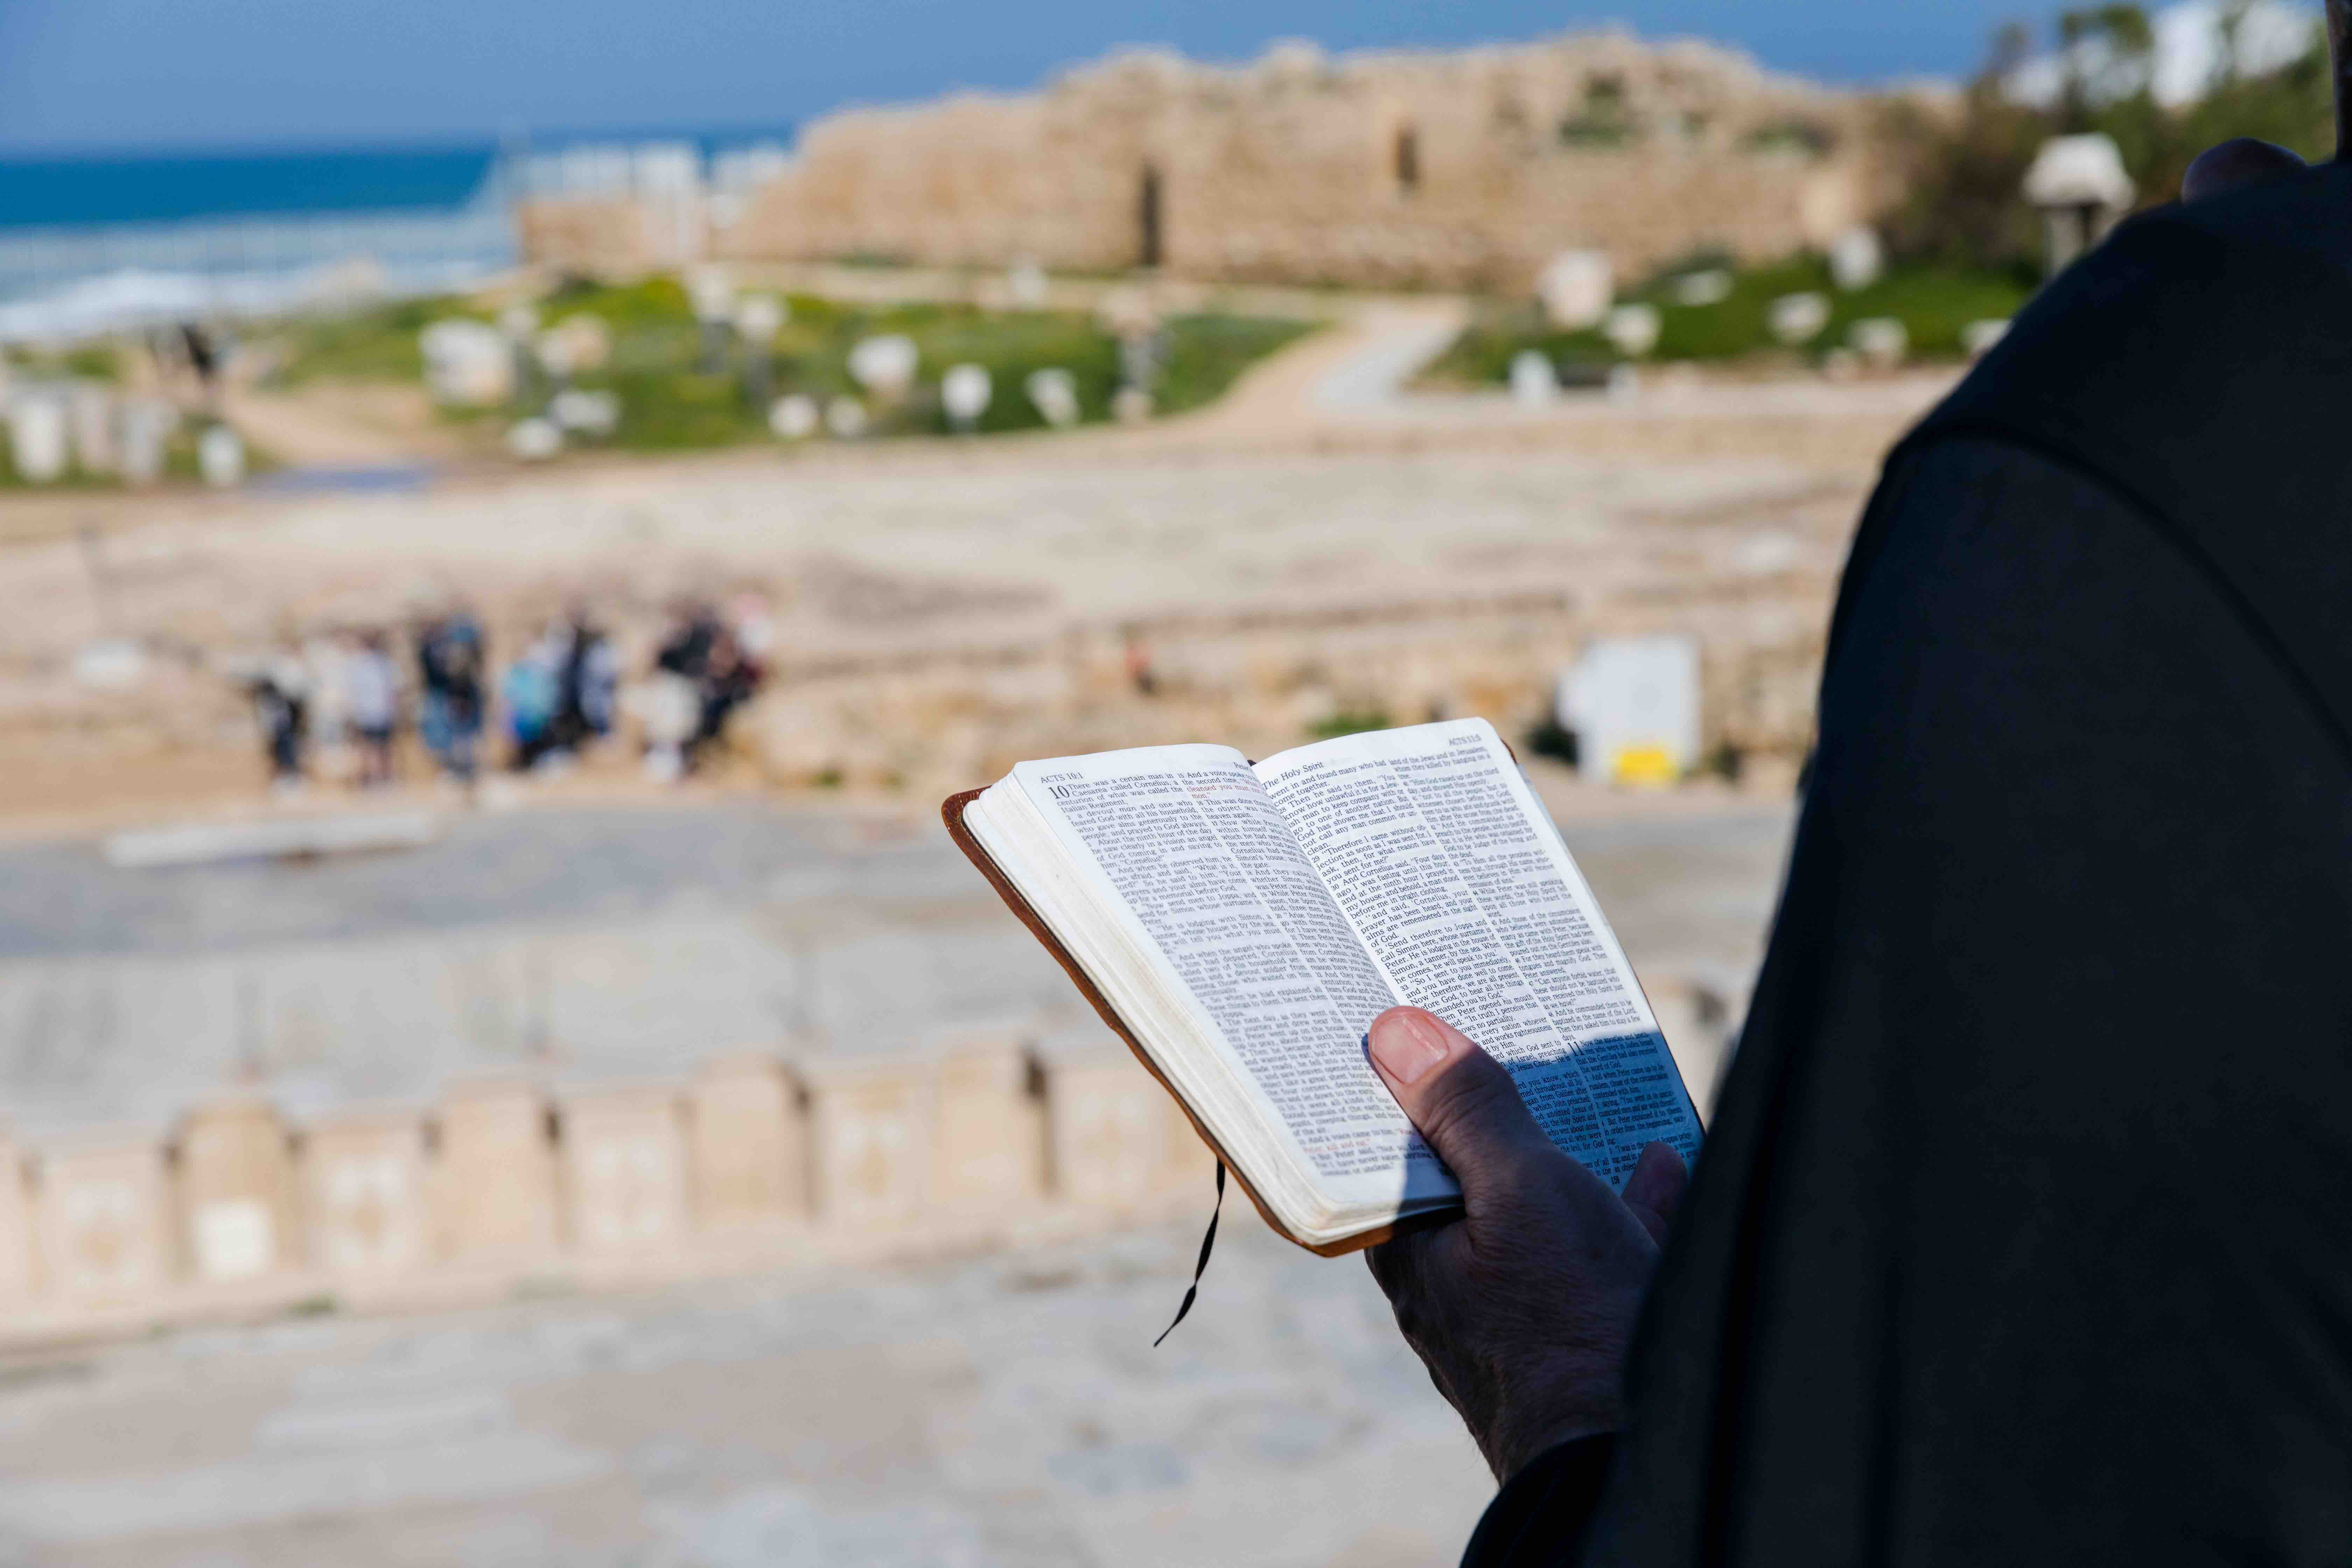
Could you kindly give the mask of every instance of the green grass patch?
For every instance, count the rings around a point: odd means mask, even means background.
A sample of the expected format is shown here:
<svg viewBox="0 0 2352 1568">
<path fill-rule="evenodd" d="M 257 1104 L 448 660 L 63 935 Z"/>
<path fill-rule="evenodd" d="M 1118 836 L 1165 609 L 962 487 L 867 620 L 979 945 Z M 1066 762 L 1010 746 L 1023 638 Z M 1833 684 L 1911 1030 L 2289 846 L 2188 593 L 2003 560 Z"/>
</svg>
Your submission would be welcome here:
<svg viewBox="0 0 2352 1568">
<path fill-rule="evenodd" d="M 1684 305 L 1675 300 L 1675 279 L 1698 268 L 1688 264 L 1667 271 L 1620 297 L 1622 302 L 1646 302 L 1660 310 L 1660 335 L 1652 360 L 1730 361 L 1754 355 L 1789 353 L 1769 333 L 1768 321 L 1771 302 L 1787 294 L 1817 291 L 1829 302 L 1829 320 L 1823 331 L 1796 352 L 1814 356 L 1843 342 L 1854 321 L 1890 316 L 1905 323 L 1914 357 L 1958 358 L 1963 330 L 1972 321 L 2011 317 L 2032 293 L 2032 280 L 2011 272 L 1898 267 L 1867 288 L 1847 292 L 1833 288 L 1825 262 L 1807 256 L 1759 268 L 1732 270 L 1728 296 L 1713 304 Z M 1536 349 L 1559 364 L 1612 364 L 1624 358 L 1599 330 L 1561 331 L 1548 326 L 1535 302 L 1495 303 L 1481 311 L 1450 348 L 1423 372 L 1422 381 L 1434 384 L 1488 384 L 1507 382 L 1510 361 L 1522 350 Z"/>
<path fill-rule="evenodd" d="M 1207 405 L 1220 397 L 1250 365 L 1312 330 L 1309 323 L 1290 320 L 1203 314 L 1172 318 L 1167 325 L 1167 356 L 1161 371 L 1158 405 L 1161 413 L 1174 413 Z"/>
<path fill-rule="evenodd" d="M 1382 730 L 1391 727 L 1393 721 L 1386 710 L 1375 708 L 1360 709 L 1344 708 L 1307 726 L 1308 734 L 1316 740 L 1332 739 L 1352 734 Z"/>
<path fill-rule="evenodd" d="M 583 313 L 603 321 L 611 342 L 607 363 L 573 378 L 574 386 L 616 393 L 623 411 L 612 445 L 638 450 L 677 450 L 768 440 L 767 400 L 798 392 L 824 401 L 862 394 L 846 371 L 848 353 L 864 337 L 897 332 L 915 342 L 919 357 L 916 384 L 894 405 L 867 401 L 870 431 L 878 436 L 942 434 L 951 428 L 937 395 L 940 377 L 952 365 L 975 363 L 990 372 L 992 399 L 974 427 L 982 434 L 1037 428 L 1045 424 L 1024 386 L 1033 371 L 1054 366 L 1070 373 L 1083 421 L 1108 420 L 1119 378 L 1119 345 L 1088 313 L 1066 311 L 989 311 L 961 304 L 929 303 L 869 307 L 800 294 L 788 295 L 789 318 L 766 352 L 727 339 L 716 361 L 677 279 L 660 277 L 625 285 L 568 283 L 537 303 L 543 327 Z M 418 335 L 433 321 L 453 317 L 489 320 L 490 311 L 446 297 L 289 325 L 277 338 L 283 384 L 333 378 L 416 383 L 424 376 Z M 1172 317 L 1165 323 L 1156 405 L 1171 414 L 1213 402 L 1253 363 L 1312 329 L 1307 322 L 1207 313 Z M 551 388 L 535 377 L 506 408 L 448 411 L 458 423 L 505 422 L 542 406 Z"/>
</svg>

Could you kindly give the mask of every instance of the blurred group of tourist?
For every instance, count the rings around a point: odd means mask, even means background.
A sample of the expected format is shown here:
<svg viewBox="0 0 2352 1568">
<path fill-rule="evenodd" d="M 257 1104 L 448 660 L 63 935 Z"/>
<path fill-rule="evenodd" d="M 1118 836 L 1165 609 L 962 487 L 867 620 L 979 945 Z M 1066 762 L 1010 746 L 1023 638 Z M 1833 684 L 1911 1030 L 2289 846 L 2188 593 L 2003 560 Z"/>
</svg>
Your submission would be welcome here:
<svg viewBox="0 0 2352 1568">
<path fill-rule="evenodd" d="M 246 671 L 274 789 L 293 792 L 315 777 L 374 788 L 395 782 L 402 733 L 411 730 L 436 773 L 455 785 L 469 787 L 488 767 L 545 774 L 563 771 L 590 751 L 616 743 L 625 706 L 634 712 L 647 774 L 667 783 L 692 773 L 723 735 L 729 716 L 761 685 L 768 638 L 766 617 L 757 603 L 744 599 L 726 614 L 700 601 L 676 605 L 644 678 L 624 698 L 624 662 L 611 635 L 581 605 L 547 623 L 503 668 L 494 663 L 488 634 L 470 610 L 456 605 L 418 617 L 403 635 L 383 627 L 346 627 L 303 644 L 290 642 Z"/>
</svg>

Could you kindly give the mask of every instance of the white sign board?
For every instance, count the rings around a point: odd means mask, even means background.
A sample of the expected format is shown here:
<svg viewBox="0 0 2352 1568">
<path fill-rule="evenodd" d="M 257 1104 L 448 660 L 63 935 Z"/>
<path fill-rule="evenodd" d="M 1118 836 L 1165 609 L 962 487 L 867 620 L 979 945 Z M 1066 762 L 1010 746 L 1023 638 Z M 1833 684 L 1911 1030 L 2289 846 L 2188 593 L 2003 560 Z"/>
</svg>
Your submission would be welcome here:
<svg viewBox="0 0 2352 1568">
<path fill-rule="evenodd" d="M 1556 328 L 1571 331 L 1597 325 L 1604 319 L 1614 300 L 1612 262 L 1604 252 L 1594 250 L 1570 250 L 1553 256 L 1538 277 L 1537 291 L 1549 322 Z"/>
<path fill-rule="evenodd" d="M 1696 642 L 1685 636 L 1664 635 L 1595 640 L 1559 682 L 1557 699 L 1559 721 L 1577 732 L 1580 773 L 1589 780 L 1615 784 L 1669 784 L 1696 764 L 1700 746 L 1699 659 Z"/>
</svg>

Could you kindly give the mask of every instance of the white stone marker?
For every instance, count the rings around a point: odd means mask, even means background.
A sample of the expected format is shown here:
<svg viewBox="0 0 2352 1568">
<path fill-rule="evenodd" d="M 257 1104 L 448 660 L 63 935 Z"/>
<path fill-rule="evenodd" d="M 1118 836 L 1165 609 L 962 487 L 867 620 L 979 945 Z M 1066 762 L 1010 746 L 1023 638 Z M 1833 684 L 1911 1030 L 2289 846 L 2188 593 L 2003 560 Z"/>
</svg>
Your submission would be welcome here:
<svg viewBox="0 0 2352 1568">
<path fill-rule="evenodd" d="M 428 390 L 436 402 L 452 407 L 488 406 L 504 402 L 513 394 L 514 370 L 512 348 L 499 330 L 476 321 L 454 319 L 431 322 L 420 331 L 419 342 Z"/>
<path fill-rule="evenodd" d="M 179 426 L 179 411 L 168 402 L 154 398 L 136 398 L 126 401 L 121 411 L 121 464 L 123 477 L 132 484 L 151 484 L 161 479 L 166 465 L 168 440 Z"/>
<path fill-rule="evenodd" d="M 1034 260 L 1023 259 L 1013 264 L 1007 276 L 1007 292 L 1013 305 L 1023 310 L 1038 310 L 1045 304 L 1048 289 L 1047 276 L 1042 267 Z"/>
<path fill-rule="evenodd" d="M 551 398 L 548 414 L 560 431 L 577 433 L 597 438 L 608 438 L 616 431 L 621 415 L 621 405 L 617 395 L 609 391 L 567 389 Z"/>
<path fill-rule="evenodd" d="M 1603 333 L 1620 352 L 1633 358 L 1644 357 L 1654 348 L 1660 335 L 1661 317 L 1655 306 L 1637 302 L 1616 307 L 1610 311 L 1603 324 Z"/>
<path fill-rule="evenodd" d="M 902 396 L 911 385 L 919 364 L 919 352 L 912 340 L 901 334 L 886 334 L 865 338 L 853 346 L 846 362 L 849 374 L 866 392 L 887 400 Z"/>
<path fill-rule="evenodd" d="M 1024 391 L 1040 416 L 1049 426 L 1058 429 L 1077 424 L 1081 415 L 1075 377 L 1068 370 L 1059 367 L 1045 367 L 1032 372 L 1024 380 Z"/>
<path fill-rule="evenodd" d="M 1551 258 L 1538 276 L 1537 293 L 1549 323 L 1562 331 L 1576 331 L 1598 325 L 1605 318 L 1614 300 L 1612 264 L 1605 251 L 1583 249 L 1561 252 Z"/>
<path fill-rule="evenodd" d="M 1689 307 L 1704 307 L 1719 303 L 1730 295 L 1733 279 L 1727 269 L 1716 268 L 1688 273 L 1675 279 L 1672 287 L 1676 303 Z"/>
<path fill-rule="evenodd" d="M 2137 193 L 2116 142 L 2102 132 L 2054 137 L 2042 144 L 2025 177 L 2022 189 L 2025 199 L 2044 216 L 2048 270 L 2053 275 L 2102 237 L 2129 207 Z"/>
<path fill-rule="evenodd" d="M 1515 354 L 1509 364 L 1508 382 L 1513 403 L 1524 408 L 1539 408 L 1551 405 L 1558 390 L 1558 375 L 1550 361 L 1538 350 L 1525 349 Z"/>
<path fill-rule="evenodd" d="M 764 349 L 770 346 L 790 316 L 786 301 L 772 294 L 754 293 L 742 296 L 734 305 L 733 323 L 739 337 L 749 345 Z"/>
<path fill-rule="evenodd" d="M 1964 352 L 1972 359 L 1981 357 L 2007 335 L 2011 323 L 2008 319 L 1982 319 L 1968 322 L 1962 329 L 1960 339 Z"/>
<path fill-rule="evenodd" d="M 1827 296 L 1811 290 L 1780 296 L 1771 301 L 1767 311 L 1767 328 L 1776 341 L 1788 347 L 1798 347 L 1817 338 L 1826 327 L 1832 311 Z"/>
<path fill-rule="evenodd" d="M 690 269 L 686 279 L 690 306 L 698 321 L 707 324 L 728 323 L 734 313 L 735 297 L 731 278 L 724 268 L 714 265 L 702 265 Z"/>
<path fill-rule="evenodd" d="M 1829 244 L 1828 261 L 1834 284 L 1839 289 L 1850 291 L 1867 287 L 1877 281 L 1884 272 L 1884 250 L 1876 232 L 1866 226 L 1855 226 L 1841 231 Z"/>
<path fill-rule="evenodd" d="M 1888 317 L 1875 317 L 1855 321 L 1849 329 L 1848 344 L 1867 364 L 1879 369 L 1891 369 L 1900 364 L 1908 350 L 1908 331 L 1899 320 Z"/>
<path fill-rule="evenodd" d="M 603 318 L 589 312 L 577 312 L 556 323 L 542 339 L 549 335 L 562 342 L 561 354 L 568 366 L 567 374 L 578 374 L 600 369 L 610 360 L 610 331 Z"/>
<path fill-rule="evenodd" d="M 980 364 L 965 363 L 951 366 L 942 377 L 940 387 L 941 404 L 953 427 L 968 432 L 985 413 L 992 399 L 992 379 L 988 370 Z"/>
<path fill-rule="evenodd" d="M 246 469 L 246 453 L 243 442 L 235 430 L 225 425 L 216 424 L 206 428 L 199 438 L 197 446 L 198 468 L 205 484 L 218 489 L 233 488 L 244 479 Z"/>
<path fill-rule="evenodd" d="M 194 1274 L 203 1281 L 220 1283 L 261 1277 L 289 1266 L 296 1245 L 297 1196 L 287 1132 L 270 1104 L 257 1098 L 238 1095 L 199 1107 L 191 1112 L 179 1136 L 179 1190 Z"/>
<path fill-rule="evenodd" d="M 8 407 L 12 465 L 18 478 L 27 483 L 48 484 L 62 479 L 68 466 L 69 452 L 68 419 L 62 398 L 52 392 L 27 388 L 16 392 Z"/>
<path fill-rule="evenodd" d="M 1660 784 L 1672 783 L 1697 763 L 1700 742 L 1699 667 L 1696 643 L 1686 636 L 1657 636 L 1599 639 L 1589 645 L 1558 688 L 1558 721 L 1579 735 L 1579 771 L 1588 779 L 1609 784 Z"/>
<path fill-rule="evenodd" d="M 770 406 L 768 416 L 769 428 L 780 438 L 790 441 L 803 440 L 814 435 L 819 427 L 822 416 L 816 400 L 803 394 L 791 394 L 774 400 Z"/>
<path fill-rule="evenodd" d="M 865 436 L 868 427 L 868 420 L 865 405 L 855 398 L 841 395 L 831 400 L 825 410 L 824 422 L 827 432 L 836 439 L 856 439 Z"/>
<path fill-rule="evenodd" d="M 71 668 L 76 683 L 90 689 L 126 690 L 139 686 L 148 668 L 144 646 L 135 638 L 106 637 L 85 643 L 75 651 Z"/>
<path fill-rule="evenodd" d="M 527 462 L 547 461 L 561 453 L 563 444 L 562 431 L 553 420 L 535 416 L 517 422 L 507 433 L 506 443 L 511 455 L 520 460 Z"/>
</svg>

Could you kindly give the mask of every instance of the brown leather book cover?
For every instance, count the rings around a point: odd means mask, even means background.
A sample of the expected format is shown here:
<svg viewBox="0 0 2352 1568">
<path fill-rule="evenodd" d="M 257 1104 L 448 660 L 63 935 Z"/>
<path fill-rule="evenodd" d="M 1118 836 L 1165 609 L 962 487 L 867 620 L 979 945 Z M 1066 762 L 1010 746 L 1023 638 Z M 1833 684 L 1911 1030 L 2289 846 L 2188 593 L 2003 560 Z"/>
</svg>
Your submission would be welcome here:
<svg viewBox="0 0 2352 1568">
<path fill-rule="evenodd" d="M 951 838 L 987 879 L 1012 911 L 1058 962 L 1106 1025 L 1127 1044 L 1138 1061 L 1174 1098 L 1203 1142 L 1223 1163 L 1270 1228 L 1302 1247 L 1325 1257 L 1339 1257 L 1385 1241 L 1400 1231 L 1454 1217 L 1458 1210 L 1440 1210 L 1322 1244 L 1306 1242 L 1285 1226 L 1187 1102 L 1174 1090 L 1125 1021 L 965 825 L 963 811 L 982 791 L 974 788 L 950 796 L 941 805 L 942 819 Z"/>
</svg>

